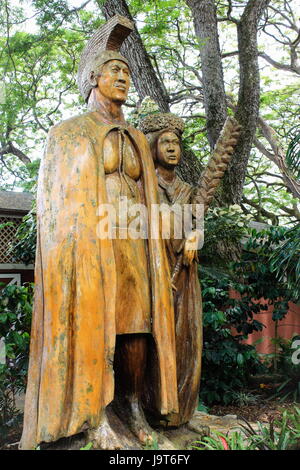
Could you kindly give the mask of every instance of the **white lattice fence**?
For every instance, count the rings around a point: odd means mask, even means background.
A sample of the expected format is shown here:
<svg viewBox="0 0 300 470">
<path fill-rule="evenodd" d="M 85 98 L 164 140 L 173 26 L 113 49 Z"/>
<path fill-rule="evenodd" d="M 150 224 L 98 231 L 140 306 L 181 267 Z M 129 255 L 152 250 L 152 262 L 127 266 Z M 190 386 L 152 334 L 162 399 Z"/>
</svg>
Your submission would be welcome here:
<svg viewBox="0 0 300 470">
<path fill-rule="evenodd" d="M 0 230 L 0 263 L 12 263 L 13 259 L 11 254 L 9 254 L 9 249 L 13 240 L 14 240 L 15 233 L 23 218 L 12 217 L 8 216 L 0 216 L 0 225 L 5 224 Z"/>
</svg>

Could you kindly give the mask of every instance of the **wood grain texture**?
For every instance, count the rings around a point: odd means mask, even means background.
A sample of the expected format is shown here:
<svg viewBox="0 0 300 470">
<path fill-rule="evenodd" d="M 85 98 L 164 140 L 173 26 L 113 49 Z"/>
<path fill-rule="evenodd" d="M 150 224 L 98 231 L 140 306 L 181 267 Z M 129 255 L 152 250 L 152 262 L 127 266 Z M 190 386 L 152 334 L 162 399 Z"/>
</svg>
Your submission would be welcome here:
<svg viewBox="0 0 300 470">
<path fill-rule="evenodd" d="M 114 394 L 113 364 L 116 334 L 115 315 L 116 298 L 123 293 L 118 292 L 116 266 L 112 240 L 101 240 L 97 238 L 96 229 L 98 221 L 97 206 L 108 201 L 103 160 L 103 147 L 106 134 L 120 126 L 103 124 L 98 112 L 91 112 L 68 120 L 56 126 L 50 131 L 47 148 L 40 170 L 38 190 L 38 245 L 36 267 L 36 287 L 33 317 L 28 382 L 26 397 L 23 435 L 21 443 L 21 449 L 33 449 L 40 441 L 49 442 L 98 426 L 104 408 L 112 401 Z M 174 314 L 168 262 L 162 240 L 149 239 L 148 249 L 152 307 L 152 332 L 158 360 L 157 381 L 155 385 L 157 400 L 155 404 L 157 411 L 164 415 L 178 410 L 176 373 Z M 159 202 L 155 172 L 147 141 L 143 134 L 128 126 L 126 131 L 138 150 L 141 164 L 146 203 L 148 207 Z"/>
</svg>

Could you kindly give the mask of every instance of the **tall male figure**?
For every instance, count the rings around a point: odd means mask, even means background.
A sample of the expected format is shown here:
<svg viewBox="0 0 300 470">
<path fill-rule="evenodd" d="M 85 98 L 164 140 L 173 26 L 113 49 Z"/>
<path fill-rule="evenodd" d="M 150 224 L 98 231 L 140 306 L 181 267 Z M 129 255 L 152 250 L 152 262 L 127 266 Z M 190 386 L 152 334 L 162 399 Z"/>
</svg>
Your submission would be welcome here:
<svg viewBox="0 0 300 470">
<path fill-rule="evenodd" d="M 148 142 L 142 133 L 126 124 L 121 107 L 126 100 L 130 82 L 130 69 L 127 60 L 119 54 L 119 47 L 132 29 L 132 23 L 125 18 L 116 16 L 96 31 L 84 49 L 79 66 L 78 81 L 80 92 L 88 104 L 89 111 L 54 126 L 49 133 L 46 151 L 40 169 L 37 200 L 38 238 L 35 278 L 36 286 L 31 338 L 29 371 L 25 407 L 24 426 L 20 449 L 32 449 L 42 442 L 50 442 L 85 431 L 98 448 L 114 448 L 117 444 L 106 415 L 106 408 L 117 395 L 122 413 L 134 434 L 144 443 L 150 436 L 151 428 L 146 424 L 141 403 L 143 394 L 153 410 L 163 415 L 178 411 L 174 318 L 171 284 L 168 262 L 161 238 L 133 239 L 120 236 L 115 239 L 98 237 L 99 211 L 104 204 L 110 204 L 118 214 L 120 198 L 127 198 L 127 204 L 144 203 L 148 210 L 149 233 L 151 233 L 151 209 L 159 200 L 155 171 Z M 147 374 L 149 388 L 143 390 L 146 364 L 149 368 Z M 127 227 L 119 225 L 115 228 L 119 234 Z"/>
</svg>

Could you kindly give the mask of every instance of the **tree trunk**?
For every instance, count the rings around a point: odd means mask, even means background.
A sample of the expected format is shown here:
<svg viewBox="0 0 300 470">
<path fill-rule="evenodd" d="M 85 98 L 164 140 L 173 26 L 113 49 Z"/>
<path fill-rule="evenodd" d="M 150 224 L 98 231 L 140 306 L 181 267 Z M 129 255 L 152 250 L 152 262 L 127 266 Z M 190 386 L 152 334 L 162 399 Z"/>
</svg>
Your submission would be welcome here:
<svg viewBox="0 0 300 470">
<path fill-rule="evenodd" d="M 260 88 L 260 82 L 258 62 L 257 33 L 259 20 L 268 3 L 268 0 L 249 0 L 240 20 L 237 24 L 240 76 L 239 94 L 237 107 L 235 116 L 237 120 L 242 126 L 242 132 L 238 144 L 227 173 L 224 178 L 222 199 L 225 204 L 239 204 L 242 198 L 244 181 L 248 162 L 255 135 L 259 110 Z"/>
<path fill-rule="evenodd" d="M 146 96 L 150 96 L 158 105 L 162 112 L 169 112 L 169 96 L 163 85 L 158 78 L 152 64 L 136 26 L 135 25 L 134 30 L 124 42 L 121 48 L 121 52 L 129 61 L 133 82 L 141 102 Z M 107 0 L 103 3 L 101 0 L 97 0 L 97 2 L 106 19 L 107 20 L 116 14 L 119 14 L 128 18 L 132 21 L 134 21 L 125 0 Z"/>
<path fill-rule="evenodd" d="M 207 120 L 206 124 L 207 128 L 207 134 L 211 149 L 213 148 L 219 136 L 227 116 L 226 98 L 225 93 L 223 73 L 217 26 L 216 8 L 214 0 L 186 0 L 187 4 L 190 8 L 193 16 L 195 31 L 199 41 L 201 62 L 204 104 Z"/>
<path fill-rule="evenodd" d="M 230 165 L 224 177 L 221 193 L 221 203 L 225 205 L 240 203 L 243 193 L 243 187 L 246 174 L 246 170 L 255 134 L 259 108 L 259 79 L 257 37 L 258 22 L 269 0 L 249 0 L 239 21 L 235 20 L 237 26 L 240 75 L 240 82 L 238 102 L 235 118 L 243 126 L 240 138 Z M 194 19 L 195 29 L 200 45 L 200 52 L 202 65 L 204 103 L 208 121 L 208 137 L 211 147 L 215 144 L 226 117 L 226 99 L 218 35 L 216 8 L 214 0 L 185 0 L 191 9 Z"/>
<path fill-rule="evenodd" d="M 150 96 L 158 105 L 161 112 L 170 112 L 169 101 L 169 96 L 167 91 L 157 75 L 149 57 L 136 26 L 133 32 L 124 42 L 120 52 L 128 59 L 130 66 L 132 78 L 135 88 L 141 102 L 146 96 Z M 196 184 L 200 176 L 202 170 L 202 166 L 194 153 L 189 150 L 183 152 L 183 157 L 177 171 L 180 177 L 185 181 L 191 184 Z M 125 0 L 107 0 L 103 3 L 101 0 L 97 0 L 100 9 L 107 20 L 116 14 L 127 17 L 132 21 L 134 21 Z"/>
</svg>

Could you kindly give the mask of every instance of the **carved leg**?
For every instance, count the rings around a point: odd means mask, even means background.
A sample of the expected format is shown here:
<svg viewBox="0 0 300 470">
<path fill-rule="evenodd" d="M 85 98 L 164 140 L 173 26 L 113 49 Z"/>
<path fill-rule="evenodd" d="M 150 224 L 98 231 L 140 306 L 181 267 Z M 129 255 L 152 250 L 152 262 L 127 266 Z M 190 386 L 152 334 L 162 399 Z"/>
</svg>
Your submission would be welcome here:
<svg viewBox="0 0 300 470">
<path fill-rule="evenodd" d="M 116 386 L 114 407 L 116 412 L 123 421 L 127 423 L 130 429 L 137 438 L 144 444 L 153 442 L 153 436 L 157 436 L 154 431 L 147 422 L 141 405 L 142 387 L 143 387 L 147 356 L 147 339 L 146 335 L 140 334 L 130 334 L 126 335 L 121 335 L 117 336 L 114 367 L 115 371 L 115 382 Z"/>
<path fill-rule="evenodd" d="M 110 425 L 108 420 L 106 411 L 104 411 L 103 416 L 101 423 L 97 429 L 92 429 L 86 432 L 87 439 L 87 443 L 92 441 L 94 449 L 111 450 L 117 450 L 122 449 L 123 445 L 121 440 L 113 430 Z"/>
</svg>

